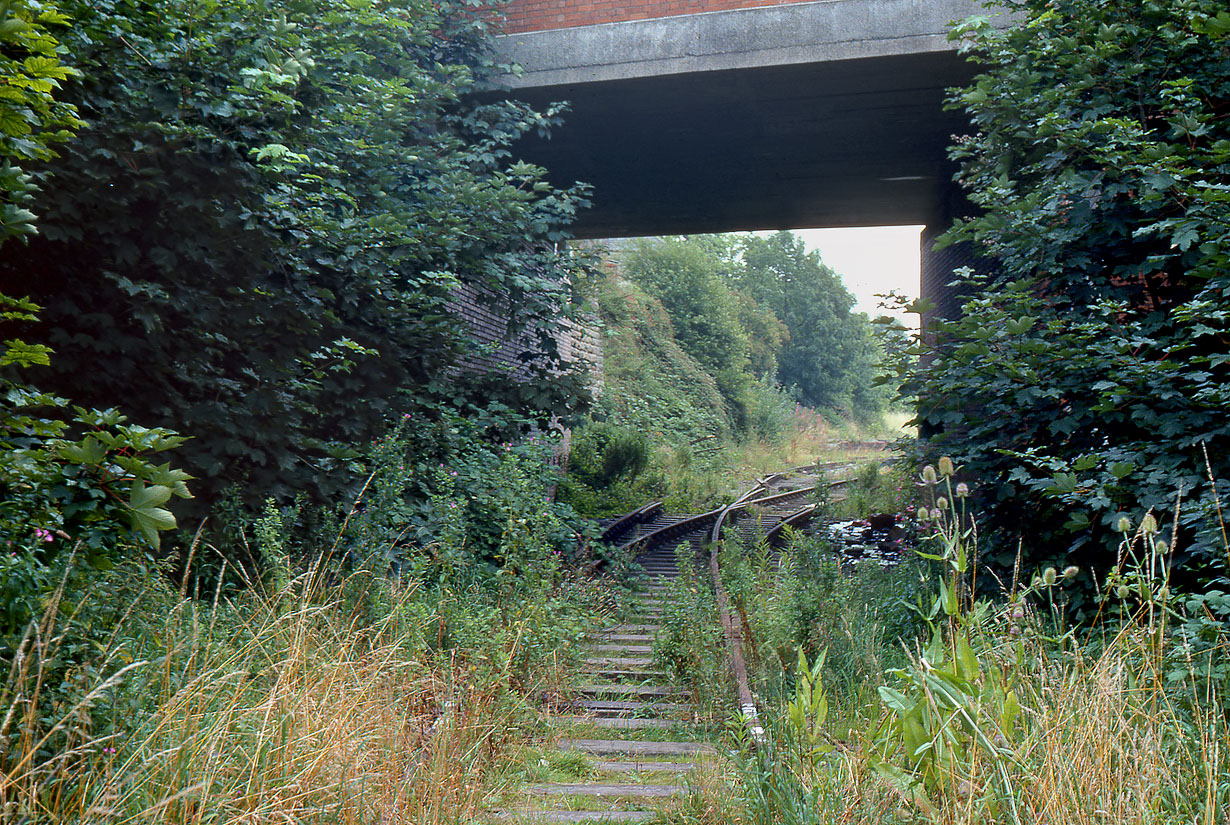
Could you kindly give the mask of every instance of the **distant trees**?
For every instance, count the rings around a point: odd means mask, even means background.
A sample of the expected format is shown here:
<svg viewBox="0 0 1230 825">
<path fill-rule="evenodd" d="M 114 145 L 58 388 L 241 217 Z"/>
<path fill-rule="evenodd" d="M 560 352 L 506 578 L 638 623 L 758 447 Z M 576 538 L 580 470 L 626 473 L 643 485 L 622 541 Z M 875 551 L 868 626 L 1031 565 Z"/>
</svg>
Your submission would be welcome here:
<svg viewBox="0 0 1230 825">
<path fill-rule="evenodd" d="M 935 432 L 930 451 L 951 454 L 969 475 L 1004 540 L 988 560 L 1010 570 L 1020 540 L 1030 562 L 1073 561 L 1102 575 L 1115 566 L 1121 516 L 1134 526 L 1152 509 L 1177 562 L 1189 576 L 1226 585 L 1223 515 L 1230 491 L 1230 11 L 1218 0 L 1012 0 L 1002 4 L 1018 17 L 1008 29 L 993 28 L 985 17 L 972 18 L 953 33 L 986 71 L 952 97 L 977 128 L 953 147 L 962 185 L 983 214 L 956 226 L 949 240 L 972 240 L 1000 263 L 998 271 L 969 273 L 974 295 L 960 320 L 939 324 L 929 364 L 905 371 L 905 391 L 920 398 L 919 421 Z"/>
<path fill-rule="evenodd" d="M 786 231 L 768 237 L 696 236 L 655 239 L 637 244 L 626 259 L 626 273 L 658 297 L 668 312 L 682 347 L 713 374 L 738 423 L 745 414 L 755 378 L 768 376 L 795 394 L 798 401 L 838 413 L 869 417 L 883 410 L 883 393 L 873 386 L 880 354 L 867 316 L 852 312 L 854 300 L 835 273 L 821 262 L 817 253 L 807 252 L 800 238 Z"/>
<path fill-rule="evenodd" d="M 786 387 L 793 387 L 799 400 L 811 406 L 846 411 L 859 416 L 875 415 L 883 410 L 883 393 L 872 385 L 879 367 L 879 349 L 866 314 L 852 312 L 855 300 L 836 273 L 822 262 L 818 252 L 807 251 L 801 239 L 789 232 L 779 232 L 766 238 L 748 237 L 742 241 L 742 267 L 735 271 L 734 284 L 761 304 L 771 309 L 789 333 L 778 354 L 778 381 Z"/>
</svg>

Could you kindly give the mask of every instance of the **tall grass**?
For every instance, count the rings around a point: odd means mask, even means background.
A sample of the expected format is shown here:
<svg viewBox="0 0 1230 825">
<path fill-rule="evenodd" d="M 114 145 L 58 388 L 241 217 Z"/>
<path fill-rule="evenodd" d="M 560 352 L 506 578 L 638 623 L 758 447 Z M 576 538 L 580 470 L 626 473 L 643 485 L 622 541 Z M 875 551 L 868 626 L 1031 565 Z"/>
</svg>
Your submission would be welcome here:
<svg viewBox="0 0 1230 825">
<path fill-rule="evenodd" d="M 1145 517 L 1134 533 L 1125 527 L 1122 563 L 1107 580 L 1103 623 L 1095 628 L 1073 627 L 1062 613 L 1060 591 L 1078 572 L 1045 570 L 999 602 L 976 601 L 965 581 L 976 556 L 976 531 L 964 512 L 964 490 L 951 484 L 944 488 L 947 504 L 929 507 L 936 540 L 925 548 L 937 567 L 923 583 L 894 582 L 895 594 L 867 586 L 868 571 L 855 568 L 839 577 L 798 573 L 808 547 L 785 552 L 777 564 L 745 563 L 742 569 L 746 628 L 754 643 L 777 654 L 761 658 L 768 664 L 789 658 L 782 645 L 791 642 L 810 654 L 828 653 L 821 686 L 785 667 L 779 703 L 765 702 L 769 741 L 759 749 L 744 741 L 732 776 L 711 790 L 723 799 L 720 815 L 694 799 L 666 814 L 670 822 L 799 823 L 939 823 L 953 825 L 1224 823 L 1230 820 L 1230 677 L 1230 631 L 1213 617 L 1185 615 L 1214 594 L 1181 603 L 1170 591 L 1169 552 L 1152 517 Z M 915 605 L 918 634 L 876 632 L 888 604 L 900 605 L 901 596 Z M 773 680 L 762 685 L 764 698 L 773 699 Z M 909 621 L 894 626 L 908 632 Z"/>
<path fill-rule="evenodd" d="M 38 823 L 464 822 L 480 811 L 496 768 L 509 746 L 533 729 L 526 698 L 558 678 L 569 643 L 559 609 L 469 610 L 463 594 L 396 584 L 361 572 L 335 582 L 321 570 L 311 570 L 269 589 L 250 587 L 232 597 L 195 598 L 173 591 L 155 576 L 94 656 L 65 652 L 83 638 L 57 599 L 21 642 L 0 693 L 0 821 Z M 484 644 L 446 649 L 439 642 L 469 622 L 469 634 Z M 534 657 L 521 656 L 528 644 L 537 646 Z"/>
</svg>

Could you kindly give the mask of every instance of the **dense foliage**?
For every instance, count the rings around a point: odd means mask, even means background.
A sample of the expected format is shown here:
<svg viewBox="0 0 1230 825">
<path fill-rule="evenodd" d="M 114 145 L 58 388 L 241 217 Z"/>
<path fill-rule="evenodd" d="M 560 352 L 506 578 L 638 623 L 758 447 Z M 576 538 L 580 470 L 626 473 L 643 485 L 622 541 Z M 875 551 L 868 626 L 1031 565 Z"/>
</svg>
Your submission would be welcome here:
<svg viewBox="0 0 1230 825">
<path fill-rule="evenodd" d="M 822 263 L 817 252 L 808 252 L 800 238 L 786 231 L 766 237 L 699 236 L 661 239 L 636 245 L 626 259 L 627 274 L 663 301 L 682 347 L 715 377 L 738 428 L 746 430 L 753 424 L 757 379 L 766 378 L 789 389 L 799 402 L 842 415 L 872 418 L 883 410 L 883 394 L 873 386 L 879 362 L 879 351 L 866 315 L 852 312 L 854 300 L 836 273 Z"/>
<path fill-rule="evenodd" d="M 551 367 L 551 326 L 568 304 L 565 282 L 574 265 L 556 246 L 579 193 L 554 191 L 540 180 L 541 169 L 512 162 L 507 146 L 526 130 L 547 128 L 553 118 L 512 103 L 475 104 L 462 97 L 494 69 L 488 58 L 486 24 L 462 3 L 301 0 L 210 2 L 191 0 L 66 0 L 60 8 L 73 23 L 59 35 L 79 77 L 65 77 L 63 98 L 88 123 L 57 157 L 37 156 L 29 163 L 41 232 L 24 245 L 6 244 L 0 260 L 0 289 L 43 305 L 39 320 L 25 334 L 57 351 L 39 385 L 89 406 L 116 407 L 144 422 L 193 436 L 175 452 L 194 476 L 202 509 L 234 485 L 252 505 L 268 495 L 330 500 L 355 482 L 344 461 L 403 413 L 492 401 L 545 415 L 566 406 L 572 384 L 465 383 L 450 372 L 469 345 L 448 305 L 459 283 L 507 300 L 512 330 Z"/>
<path fill-rule="evenodd" d="M 120 548 L 142 543 L 157 548 L 161 532 L 177 526 L 174 517 L 164 506 L 172 497 L 189 498 L 186 472 L 152 462 L 152 457 L 182 444 L 184 439 L 167 430 L 130 425 L 115 409 L 93 410 L 71 406 L 68 400 L 42 391 L 14 377 L 18 370 L 36 372 L 50 363 L 51 348 L 17 338 L 0 339 L 0 653 L 8 653 L 5 636 L 24 627 L 42 608 L 43 599 L 60 582 L 112 566 Z M 56 98 L 62 82 L 76 73 L 59 60 L 64 51 L 51 32 L 68 21 L 53 5 L 18 0 L 0 6 L 0 206 L 0 244 L 12 250 L 14 241 L 35 234 L 37 216 L 29 210 L 37 188 L 21 165 L 56 158 L 53 146 L 70 138 L 71 130 L 82 125 L 73 106 Z M 4 330 L 37 321 L 39 306 L 27 300 L 0 293 L 0 324 Z"/>
<path fill-rule="evenodd" d="M 885 394 L 874 385 L 881 356 L 867 316 L 853 311 L 855 300 L 843 284 L 839 275 L 821 261 L 818 251 L 807 251 L 802 240 L 788 231 L 763 238 L 752 236 L 742 240 L 741 266 L 734 271 L 735 285 L 780 319 L 786 330 L 777 358 L 777 381 L 793 390 L 798 400 L 811 406 L 841 411 L 862 418 L 872 418 L 884 410 Z"/>
<path fill-rule="evenodd" d="M 1002 30 L 983 17 L 968 20 L 953 34 L 986 70 L 951 100 L 969 114 L 976 129 L 953 148 L 961 183 L 981 215 L 957 224 L 948 240 L 972 240 L 999 263 L 998 270 L 968 273 L 975 294 L 960 319 L 938 323 L 925 369 L 908 372 L 905 392 L 920 397 L 919 422 L 934 433 L 929 449 L 952 454 L 969 478 L 1001 537 L 994 560 L 1008 572 L 1020 537 L 1027 554 L 1068 558 L 1100 577 L 1115 565 L 1119 517 L 1138 525 L 1149 509 L 1166 528 L 1175 563 L 1205 582 L 1226 577 L 1220 506 L 1230 502 L 1230 107 L 1230 13 L 1216 0 L 1012 0 L 1003 4 L 1018 20 Z"/>
</svg>

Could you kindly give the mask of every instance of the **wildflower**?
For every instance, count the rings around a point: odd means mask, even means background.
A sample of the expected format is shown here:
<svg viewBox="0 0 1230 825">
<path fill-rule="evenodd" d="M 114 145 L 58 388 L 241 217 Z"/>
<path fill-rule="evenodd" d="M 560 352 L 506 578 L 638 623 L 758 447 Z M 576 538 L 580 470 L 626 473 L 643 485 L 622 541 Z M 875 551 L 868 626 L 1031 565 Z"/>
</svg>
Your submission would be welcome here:
<svg viewBox="0 0 1230 825">
<path fill-rule="evenodd" d="M 967 498 L 969 494 L 969 486 L 964 482 L 959 482 L 956 487 L 956 496 L 962 499 Z"/>
<path fill-rule="evenodd" d="M 1147 513 L 1142 520 L 1140 527 L 1140 531 L 1146 535 L 1152 535 L 1158 533 L 1158 527 L 1156 519 L 1152 513 Z"/>
<path fill-rule="evenodd" d="M 1070 565 L 1064 569 L 1062 574 L 1064 579 L 1073 579 L 1079 574 L 1080 570 L 1078 566 Z"/>
<path fill-rule="evenodd" d="M 1125 515 L 1120 515 L 1116 522 L 1116 526 L 1115 528 L 1117 532 L 1126 533 L 1131 530 L 1131 523 L 1129 518 Z"/>
<path fill-rule="evenodd" d="M 927 465 L 923 467 L 922 478 L 923 482 L 927 484 L 934 484 L 938 481 L 935 468 L 931 465 Z"/>
<path fill-rule="evenodd" d="M 1046 585 L 1054 585 L 1057 580 L 1057 570 L 1052 566 L 1045 569 L 1043 573 L 1043 580 Z"/>
<path fill-rule="evenodd" d="M 1162 540 L 1155 541 L 1155 548 L 1158 554 L 1163 555 L 1169 552 L 1169 546 L 1166 542 Z"/>
<path fill-rule="evenodd" d="M 35 534 L 38 539 L 44 542 L 52 542 L 54 537 L 51 532 L 43 528 L 36 528 Z"/>
<path fill-rule="evenodd" d="M 949 503 L 947 498 L 943 496 L 939 496 L 936 501 L 936 506 L 939 511 L 944 511 L 948 509 Z"/>
<path fill-rule="evenodd" d="M 1119 599 L 1126 599 L 1130 593 L 1130 588 L 1125 584 L 1121 584 L 1116 587 L 1115 592 Z"/>
<path fill-rule="evenodd" d="M 920 522 L 927 522 L 930 518 L 930 514 L 929 510 L 925 507 L 919 507 L 917 511 L 917 517 Z"/>
<path fill-rule="evenodd" d="M 953 462 L 951 458 L 947 456 L 942 456 L 939 460 L 939 473 L 946 478 L 950 477 L 954 474 L 955 470 Z"/>
</svg>

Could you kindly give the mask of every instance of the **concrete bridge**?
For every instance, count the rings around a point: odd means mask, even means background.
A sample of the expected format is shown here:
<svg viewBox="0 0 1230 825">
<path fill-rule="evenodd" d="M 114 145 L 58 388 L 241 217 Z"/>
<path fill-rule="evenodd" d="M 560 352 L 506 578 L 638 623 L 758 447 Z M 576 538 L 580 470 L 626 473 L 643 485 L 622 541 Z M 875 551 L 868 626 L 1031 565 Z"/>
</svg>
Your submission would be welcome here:
<svg viewBox="0 0 1230 825">
<path fill-rule="evenodd" d="M 943 111 L 944 89 L 966 82 L 974 72 L 946 38 L 950 22 L 982 11 L 976 0 L 828 0 L 792 3 L 773 0 L 513 0 L 504 10 L 506 35 L 499 40 L 502 56 L 521 65 L 523 74 L 506 79 L 512 94 L 540 106 L 560 100 L 572 103 L 564 125 L 545 140 L 521 147 L 524 157 L 548 167 L 556 184 L 582 180 L 594 185 L 594 207 L 580 218 L 576 233 L 589 238 L 767 229 L 925 224 L 924 250 L 959 208 L 945 151 L 952 135 L 966 129 L 961 114 Z M 924 252 L 923 290 L 935 298 L 953 263 Z"/>
</svg>

